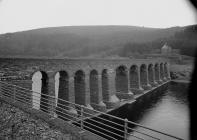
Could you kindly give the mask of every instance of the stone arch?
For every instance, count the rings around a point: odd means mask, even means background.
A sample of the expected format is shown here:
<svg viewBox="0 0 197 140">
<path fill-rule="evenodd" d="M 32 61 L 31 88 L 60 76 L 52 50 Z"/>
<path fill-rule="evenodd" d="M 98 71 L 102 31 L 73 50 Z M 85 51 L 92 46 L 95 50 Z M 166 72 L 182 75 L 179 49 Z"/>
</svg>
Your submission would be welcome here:
<svg viewBox="0 0 197 140">
<path fill-rule="evenodd" d="M 98 72 L 96 70 L 92 70 L 90 73 L 89 83 L 90 87 L 90 103 L 93 104 L 98 104 L 99 102 L 98 96 L 99 92 L 98 81 Z"/>
<path fill-rule="evenodd" d="M 116 92 L 119 93 L 128 93 L 128 71 L 126 66 L 118 66 L 120 67 L 116 68 L 116 73 L 115 82 L 116 84 L 115 83 L 116 88 Z"/>
<path fill-rule="evenodd" d="M 153 85 L 154 83 L 154 73 L 153 64 L 149 64 L 148 67 L 148 79 L 150 84 Z"/>
<path fill-rule="evenodd" d="M 107 69 L 104 69 L 102 72 L 102 91 L 103 101 L 108 101 L 109 99 L 109 85 L 108 81 L 109 81 L 108 77 L 108 73 Z"/>
<path fill-rule="evenodd" d="M 170 77 L 168 75 L 168 63 L 165 63 L 164 66 L 164 74 L 165 78 L 166 78 Z"/>
<path fill-rule="evenodd" d="M 49 79 L 47 73 L 43 71 L 39 71 L 35 72 L 32 76 L 32 92 L 33 90 L 32 100 L 33 108 L 38 109 L 40 109 L 46 112 L 49 108 L 48 99 L 48 81 Z"/>
<path fill-rule="evenodd" d="M 129 71 L 130 75 L 130 86 L 131 90 L 132 88 L 137 89 L 139 88 L 139 81 L 138 70 L 138 66 L 136 65 L 132 65 L 130 68 L 130 73 Z"/>
<path fill-rule="evenodd" d="M 160 79 L 159 66 L 159 64 L 157 62 L 154 67 L 155 75 L 155 80 L 158 82 Z"/>
<path fill-rule="evenodd" d="M 62 108 L 63 109 L 64 109 L 68 110 L 69 109 L 65 107 L 69 105 L 67 104 L 69 103 L 65 102 L 66 101 L 69 101 L 69 76 L 67 72 L 65 71 L 58 71 L 60 72 L 56 73 L 55 78 L 55 95 L 57 99 L 56 103 L 57 109 L 56 113 L 59 115 L 63 116 L 63 114 L 59 112 L 63 112 Z M 65 100 L 64 102 L 63 100 L 64 100 Z"/>
<path fill-rule="evenodd" d="M 140 67 L 140 83 L 142 87 L 143 87 L 148 85 L 147 76 L 147 66 L 144 64 L 143 63 Z"/>
<path fill-rule="evenodd" d="M 74 78 L 74 82 L 75 98 L 75 103 L 78 104 L 82 105 L 86 105 L 86 99 L 84 98 L 86 97 L 85 93 L 86 95 L 85 90 L 85 83 L 86 85 L 85 80 L 85 74 L 82 70 L 78 70 L 75 74 Z"/>
<path fill-rule="evenodd" d="M 67 72 L 65 71 L 61 71 L 57 72 L 59 73 L 58 79 L 56 79 L 60 82 L 59 83 L 57 86 L 58 89 L 57 90 L 58 96 L 57 97 L 64 100 L 69 101 L 69 76 Z"/>
<path fill-rule="evenodd" d="M 164 80 L 164 70 L 163 63 L 160 63 L 160 79 L 163 80 Z"/>
</svg>

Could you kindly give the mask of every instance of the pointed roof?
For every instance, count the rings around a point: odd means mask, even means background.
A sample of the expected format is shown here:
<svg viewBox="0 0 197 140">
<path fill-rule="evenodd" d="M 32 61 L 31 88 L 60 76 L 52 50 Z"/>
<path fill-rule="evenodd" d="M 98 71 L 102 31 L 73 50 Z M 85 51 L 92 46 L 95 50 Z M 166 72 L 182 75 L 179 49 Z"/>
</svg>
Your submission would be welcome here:
<svg viewBox="0 0 197 140">
<path fill-rule="evenodd" d="M 170 47 L 166 44 L 168 43 L 165 43 L 162 48 L 163 49 L 168 49 Z"/>
</svg>

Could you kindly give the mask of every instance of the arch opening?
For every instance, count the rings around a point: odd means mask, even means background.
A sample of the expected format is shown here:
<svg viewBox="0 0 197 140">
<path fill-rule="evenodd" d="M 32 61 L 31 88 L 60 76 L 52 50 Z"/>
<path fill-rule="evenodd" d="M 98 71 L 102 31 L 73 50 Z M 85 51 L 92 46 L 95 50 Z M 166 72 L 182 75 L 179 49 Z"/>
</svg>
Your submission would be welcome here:
<svg viewBox="0 0 197 140">
<path fill-rule="evenodd" d="M 147 86 L 148 85 L 147 76 L 146 65 L 144 64 L 142 64 L 140 68 L 140 80 L 142 88 L 143 86 Z"/>
<path fill-rule="evenodd" d="M 132 89 L 133 88 L 138 89 L 139 87 L 139 82 L 138 71 L 138 67 L 136 65 L 132 65 L 134 66 L 131 66 L 130 71 L 130 88 Z"/>
<path fill-rule="evenodd" d="M 150 84 L 153 84 L 154 82 L 154 78 L 153 65 L 151 63 L 148 67 L 148 79 Z"/>
<path fill-rule="evenodd" d="M 38 109 L 40 109 L 46 112 L 47 112 L 49 107 L 48 102 L 48 78 L 47 74 L 43 71 L 38 71 L 34 73 L 32 77 L 32 92 L 33 90 L 32 100 L 33 108 Z"/>
<path fill-rule="evenodd" d="M 128 93 L 128 75 L 127 68 L 124 66 L 119 66 L 116 70 L 116 75 L 115 79 L 116 87 L 116 92 L 119 93 Z"/>
<path fill-rule="evenodd" d="M 65 115 L 59 112 L 64 112 L 63 109 L 67 110 L 70 109 L 65 107 L 68 106 L 68 103 L 64 101 L 69 101 L 69 77 L 67 72 L 65 71 L 59 71 L 55 76 L 55 95 L 58 100 L 56 102 L 57 109 L 56 113 L 61 116 Z"/>
<path fill-rule="evenodd" d="M 160 66 L 160 76 L 161 80 L 164 80 L 164 70 L 163 63 L 161 63 Z"/>
<path fill-rule="evenodd" d="M 75 96 L 75 103 L 78 104 L 82 105 L 86 105 L 85 100 L 85 83 L 86 85 L 85 80 L 85 74 L 82 70 L 78 70 L 75 74 L 74 78 L 74 82 Z"/>
<path fill-rule="evenodd" d="M 157 81 L 161 80 L 159 78 L 159 64 L 155 64 L 155 68 L 154 66 L 155 72 L 155 80 Z"/>
<path fill-rule="evenodd" d="M 94 103 L 98 104 L 99 102 L 98 96 L 99 92 L 98 81 L 98 72 L 96 70 L 92 70 L 90 73 L 90 78 L 89 82 L 90 86 L 90 103 L 92 104 L 96 104 Z"/>
<path fill-rule="evenodd" d="M 103 101 L 109 101 L 109 87 L 108 82 L 109 78 L 108 80 L 108 74 L 107 69 L 104 69 L 102 72 L 102 89 Z"/>
<path fill-rule="evenodd" d="M 164 65 L 164 75 L 167 79 L 168 77 L 168 64 L 166 62 Z"/>
</svg>

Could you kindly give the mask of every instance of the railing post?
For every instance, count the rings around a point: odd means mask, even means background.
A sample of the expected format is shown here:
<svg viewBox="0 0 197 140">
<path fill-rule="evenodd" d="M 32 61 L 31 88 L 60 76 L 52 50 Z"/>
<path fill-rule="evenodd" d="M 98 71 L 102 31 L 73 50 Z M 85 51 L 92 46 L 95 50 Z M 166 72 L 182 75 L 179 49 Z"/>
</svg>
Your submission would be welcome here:
<svg viewBox="0 0 197 140">
<path fill-rule="evenodd" d="M 128 128 L 127 130 L 128 126 L 128 119 L 124 119 L 124 140 L 127 140 L 127 135 L 128 131 L 127 133 Z"/>
<path fill-rule="evenodd" d="M 1 86 L 2 88 L 1 78 L 0 81 L 0 97 L 2 97 L 2 93 Z"/>
<path fill-rule="evenodd" d="M 14 84 L 13 86 L 13 94 L 14 104 L 16 101 L 16 88 Z"/>
<path fill-rule="evenodd" d="M 58 116 L 56 113 L 56 105 L 57 107 L 56 102 L 58 99 L 54 96 L 50 97 L 48 97 L 48 102 L 51 106 L 51 116 L 52 114 L 53 118 L 57 118 Z"/>
<path fill-rule="evenodd" d="M 82 104 L 80 107 L 81 110 L 80 111 L 81 116 L 80 114 L 81 118 L 81 125 L 80 123 L 81 126 L 82 131 L 84 127 L 83 117 L 84 115 L 84 109 Z"/>
</svg>

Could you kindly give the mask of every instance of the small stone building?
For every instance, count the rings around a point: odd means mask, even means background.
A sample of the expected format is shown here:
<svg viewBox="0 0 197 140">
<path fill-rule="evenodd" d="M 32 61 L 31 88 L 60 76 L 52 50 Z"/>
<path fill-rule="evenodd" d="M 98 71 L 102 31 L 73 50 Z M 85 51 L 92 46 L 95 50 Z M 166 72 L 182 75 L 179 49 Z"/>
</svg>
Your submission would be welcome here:
<svg viewBox="0 0 197 140">
<path fill-rule="evenodd" d="M 161 54 L 165 55 L 169 55 L 172 54 L 172 48 L 171 47 L 166 44 L 168 43 L 165 43 L 163 47 L 161 49 Z"/>
</svg>

